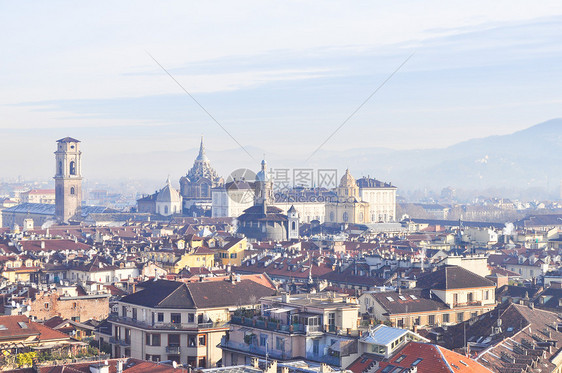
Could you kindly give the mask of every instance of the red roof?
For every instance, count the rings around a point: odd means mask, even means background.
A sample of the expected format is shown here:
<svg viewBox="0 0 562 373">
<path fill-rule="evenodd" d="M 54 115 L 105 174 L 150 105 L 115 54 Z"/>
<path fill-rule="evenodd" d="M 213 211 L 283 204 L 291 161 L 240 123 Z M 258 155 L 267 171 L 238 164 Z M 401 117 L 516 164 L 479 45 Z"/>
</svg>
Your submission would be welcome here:
<svg viewBox="0 0 562 373">
<path fill-rule="evenodd" d="M 407 368 L 417 366 L 417 373 L 437 373 L 441 372 L 446 373 L 455 372 L 478 373 L 492 372 L 491 371 L 475 361 L 457 353 L 435 345 L 416 342 L 409 342 L 389 360 L 381 363 L 378 372 L 380 372 L 387 366 L 392 365 L 396 367 Z"/>
</svg>

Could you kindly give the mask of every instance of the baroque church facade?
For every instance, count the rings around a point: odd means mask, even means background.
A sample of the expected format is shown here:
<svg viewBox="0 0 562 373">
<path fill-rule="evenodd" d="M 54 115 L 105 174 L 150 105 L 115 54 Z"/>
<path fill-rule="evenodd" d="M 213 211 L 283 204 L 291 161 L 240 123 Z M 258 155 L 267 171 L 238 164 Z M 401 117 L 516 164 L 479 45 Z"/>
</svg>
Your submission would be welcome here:
<svg viewBox="0 0 562 373">
<path fill-rule="evenodd" d="M 180 194 L 183 200 L 183 213 L 188 214 L 192 211 L 203 211 L 206 215 L 210 215 L 212 204 L 212 189 L 224 185 L 224 181 L 213 168 L 210 161 L 205 152 L 203 138 L 201 138 L 199 153 L 195 160 L 193 165 L 186 175 L 180 178 Z"/>
<path fill-rule="evenodd" d="M 163 188 L 153 194 L 145 196 L 137 201 L 137 211 L 140 213 L 147 213 L 165 216 L 181 215 L 188 216 L 210 216 L 212 203 L 212 189 L 224 185 L 224 181 L 212 167 L 210 161 L 205 152 L 203 138 L 201 138 L 199 152 L 191 169 L 183 176 L 179 180 L 180 187 L 179 191 L 172 187 L 169 177 Z"/>
</svg>

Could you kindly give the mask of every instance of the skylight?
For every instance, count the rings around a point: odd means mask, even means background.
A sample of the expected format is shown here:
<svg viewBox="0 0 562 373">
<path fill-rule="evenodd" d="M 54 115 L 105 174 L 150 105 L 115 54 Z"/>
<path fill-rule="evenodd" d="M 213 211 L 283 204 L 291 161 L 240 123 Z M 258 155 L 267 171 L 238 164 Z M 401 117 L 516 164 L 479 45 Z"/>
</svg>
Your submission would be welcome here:
<svg viewBox="0 0 562 373">
<path fill-rule="evenodd" d="M 386 297 L 388 301 L 393 302 L 394 302 L 394 299 L 392 297 L 388 296 L 389 297 Z"/>
<path fill-rule="evenodd" d="M 400 295 L 399 298 L 400 300 L 404 300 L 405 302 L 406 298 L 404 296 Z"/>
<path fill-rule="evenodd" d="M 410 296 L 413 300 L 417 300 L 417 297 L 414 295 L 410 295 Z"/>
<path fill-rule="evenodd" d="M 412 366 L 416 366 L 424 359 L 420 358 L 417 358 L 412 364 Z"/>
</svg>

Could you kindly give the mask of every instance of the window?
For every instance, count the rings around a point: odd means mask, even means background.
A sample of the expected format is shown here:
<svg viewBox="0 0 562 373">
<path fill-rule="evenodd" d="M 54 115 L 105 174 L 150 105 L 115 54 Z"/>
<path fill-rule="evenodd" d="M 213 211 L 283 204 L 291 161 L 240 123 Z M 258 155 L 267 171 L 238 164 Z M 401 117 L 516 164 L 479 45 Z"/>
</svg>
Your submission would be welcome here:
<svg viewBox="0 0 562 373">
<path fill-rule="evenodd" d="M 178 334 L 168 334 L 168 346 L 172 347 L 176 347 L 180 346 L 180 335 Z"/>
<path fill-rule="evenodd" d="M 158 313 L 157 316 L 157 321 L 159 322 L 163 322 L 164 320 L 164 313 Z"/>
<path fill-rule="evenodd" d="M 164 213 L 167 214 L 168 214 L 168 206 L 166 206 L 168 205 L 164 206 Z"/>
<path fill-rule="evenodd" d="M 265 345 L 266 347 L 267 341 L 267 335 L 261 334 L 260 337 L 260 346 L 264 347 Z"/>
<path fill-rule="evenodd" d="M 343 220 L 344 222 L 348 222 L 349 219 L 348 214 L 349 213 L 345 212 L 343 214 Z"/>
<path fill-rule="evenodd" d="M 76 188 L 72 187 L 70 189 L 70 194 L 73 195 L 75 194 L 75 189 Z"/>
<path fill-rule="evenodd" d="M 392 297 L 388 296 L 386 297 L 389 302 L 394 302 L 394 299 Z"/>
<path fill-rule="evenodd" d="M 63 174 L 63 166 L 62 161 L 59 161 L 58 164 L 58 174 L 61 175 Z"/>
<path fill-rule="evenodd" d="M 446 313 L 442 315 L 442 319 L 443 323 L 448 323 L 449 321 L 449 315 L 450 314 Z"/>
<path fill-rule="evenodd" d="M 137 308 L 133 308 L 132 311 L 132 318 L 133 320 L 137 320 Z"/>
<path fill-rule="evenodd" d="M 70 175 L 76 175 L 76 165 L 74 161 L 71 161 L 70 164 Z"/>
<path fill-rule="evenodd" d="M 316 340 L 313 340 L 313 354 L 315 355 L 319 355 L 319 349 L 320 341 L 318 339 L 314 339 Z"/>
<path fill-rule="evenodd" d="M 198 367 L 205 368 L 206 366 L 206 358 L 204 357 L 200 357 L 198 361 Z"/>
<path fill-rule="evenodd" d="M 122 316 L 125 317 L 127 316 L 127 311 L 126 306 L 122 306 Z"/>
<path fill-rule="evenodd" d="M 276 348 L 277 350 L 284 351 L 285 349 L 285 342 L 284 338 L 278 337 L 276 337 Z"/>
<path fill-rule="evenodd" d="M 467 294 L 467 302 L 470 303 L 474 301 L 474 297 L 472 292 L 471 292 Z"/>
<path fill-rule="evenodd" d="M 397 320 L 397 325 L 399 328 L 403 328 L 404 326 L 404 320 L 405 319 L 401 318 Z"/>
<path fill-rule="evenodd" d="M 414 295 L 410 295 L 411 299 L 413 300 L 417 300 L 417 297 Z"/>
<path fill-rule="evenodd" d="M 199 339 L 199 346 L 205 346 L 206 344 L 206 335 L 200 335 L 198 339 Z"/>
<path fill-rule="evenodd" d="M 457 322 L 460 322 L 464 321 L 464 312 L 461 312 L 457 313 Z"/>
<path fill-rule="evenodd" d="M 400 355 L 395 361 L 396 363 L 400 363 L 406 356 L 407 355 Z"/>
<path fill-rule="evenodd" d="M 189 313 L 188 316 L 188 323 L 194 323 L 195 321 L 195 315 L 193 313 Z"/>
<path fill-rule="evenodd" d="M 151 346 L 160 346 L 161 344 L 161 335 L 159 334 L 153 334 L 151 335 L 152 339 L 152 343 Z"/>
<path fill-rule="evenodd" d="M 456 293 L 454 294 L 453 295 L 453 304 L 456 305 L 458 304 L 458 294 Z"/>
<path fill-rule="evenodd" d="M 424 359 L 420 358 L 417 358 L 412 364 L 412 366 L 416 366 Z"/>
<path fill-rule="evenodd" d="M 484 299 L 487 300 L 489 300 L 489 290 L 486 290 L 484 295 Z"/>
<path fill-rule="evenodd" d="M 429 315 L 428 318 L 428 324 L 431 325 L 431 326 L 435 324 L 435 315 Z"/>
<path fill-rule="evenodd" d="M 179 313 L 171 313 L 171 323 L 175 323 L 180 324 L 181 322 L 181 314 Z"/>
<path fill-rule="evenodd" d="M 336 313 L 333 312 L 329 313 L 328 318 L 328 322 L 330 326 L 335 326 L 335 314 Z"/>
<path fill-rule="evenodd" d="M 47 311 L 49 308 L 50 304 L 48 303 L 44 303 L 44 307 Z"/>
<path fill-rule="evenodd" d="M 196 335 L 189 335 L 188 338 L 188 346 L 191 347 L 196 347 Z"/>
</svg>

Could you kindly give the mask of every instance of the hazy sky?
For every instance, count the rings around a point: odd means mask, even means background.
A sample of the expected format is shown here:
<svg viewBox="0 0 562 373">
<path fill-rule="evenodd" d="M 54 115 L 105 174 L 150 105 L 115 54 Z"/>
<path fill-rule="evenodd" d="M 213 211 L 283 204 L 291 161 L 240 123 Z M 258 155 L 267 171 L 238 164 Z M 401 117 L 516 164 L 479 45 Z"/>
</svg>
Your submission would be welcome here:
<svg viewBox="0 0 562 373">
<path fill-rule="evenodd" d="M 260 1 L 181 1 L 0 1 L 0 163 L 0 177 L 24 175 L 52 176 L 54 141 L 65 136 L 78 137 L 90 154 L 119 155 L 142 152 L 183 151 L 197 146 L 201 134 L 205 134 L 209 148 L 219 150 L 237 146 L 149 57 L 148 50 L 239 142 L 275 152 L 308 155 L 413 52 L 411 60 L 325 145 L 325 150 L 379 147 L 402 149 L 444 147 L 469 138 L 510 133 L 560 115 L 562 69 L 562 2 L 558 1 Z M 92 162 L 90 170 L 98 176 L 103 170 L 103 164 Z M 240 160 L 248 161 L 246 154 L 239 152 Z"/>
</svg>

